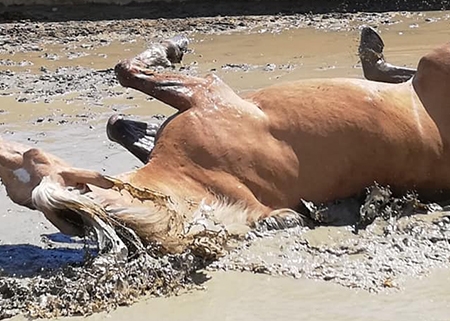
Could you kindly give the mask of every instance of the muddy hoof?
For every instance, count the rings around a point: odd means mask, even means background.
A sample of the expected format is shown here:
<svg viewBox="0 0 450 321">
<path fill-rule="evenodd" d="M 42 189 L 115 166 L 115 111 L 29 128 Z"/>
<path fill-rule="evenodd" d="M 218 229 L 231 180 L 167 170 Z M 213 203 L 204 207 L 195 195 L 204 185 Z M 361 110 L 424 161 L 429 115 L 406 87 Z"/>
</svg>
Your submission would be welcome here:
<svg viewBox="0 0 450 321">
<path fill-rule="evenodd" d="M 360 54 L 362 53 L 360 52 L 370 51 L 381 56 L 383 55 L 384 43 L 382 39 L 375 30 L 371 27 L 364 27 L 361 32 L 360 44 L 359 49 Z"/>
<path fill-rule="evenodd" d="M 364 27 L 361 32 L 361 37 L 358 51 L 362 66 L 365 79 L 374 81 L 392 83 L 399 83 L 407 81 L 415 74 L 416 70 L 411 68 L 401 67 L 392 65 L 386 62 L 383 54 L 384 44 L 381 38 L 373 28 L 369 27 Z"/>
<path fill-rule="evenodd" d="M 166 54 L 167 58 L 172 64 L 181 62 L 184 55 L 187 51 L 188 49 L 189 41 L 187 37 L 183 35 L 177 35 L 168 40 L 162 43 L 166 45 Z"/>
<path fill-rule="evenodd" d="M 133 63 L 142 64 L 144 69 L 155 67 L 159 67 L 166 68 L 171 67 L 175 64 L 181 62 L 184 55 L 187 51 L 189 42 L 187 37 L 182 35 L 178 35 L 170 39 L 157 43 L 153 43 L 143 52 L 134 58 L 133 59 Z"/>
<path fill-rule="evenodd" d="M 163 121 L 162 119 L 155 118 L 148 123 L 124 119 L 124 117 L 120 115 L 113 115 L 108 119 L 106 131 L 108 138 L 112 141 L 118 143 L 124 147 L 144 163 L 146 163 L 149 157 L 151 150 L 153 149 L 157 131 L 160 127 Z"/>
</svg>

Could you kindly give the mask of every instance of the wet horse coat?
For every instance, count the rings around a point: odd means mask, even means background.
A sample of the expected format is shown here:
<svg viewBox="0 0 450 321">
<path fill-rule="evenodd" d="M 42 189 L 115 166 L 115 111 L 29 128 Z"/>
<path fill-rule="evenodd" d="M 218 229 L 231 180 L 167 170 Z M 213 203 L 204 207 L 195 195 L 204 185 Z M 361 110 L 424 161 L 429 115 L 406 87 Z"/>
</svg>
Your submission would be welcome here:
<svg viewBox="0 0 450 321">
<path fill-rule="evenodd" d="M 44 191 L 48 186 L 37 181 L 27 188 L 32 190 L 32 207 L 39 209 L 60 229 L 69 232 L 74 219 L 63 221 L 67 211 L 51 213 L 52 207 L 63 207 L 73 197 L 80 204 L 93 202 L 122 224 L 132 229 L 145 242 L 158 241 L 170 251 L 175 243 L 181 243 L 186 232 L 186 223 L 193 221 L 205 207 L 211 209 L 212 220 L 228 227 L 235 225 L 251 225 L 266 217 L 290 218 L 297 215 L 294 211 L 302 199 L 318 202 L 330 201 L 354 195 L 375 181 L 392 186 L 395 190 L 416 189 L 423 193 L 444 191 L 450 188 L 449 140 L 450 136 L 447 81 L 450 77 L 450 45 L 444 45 L 421 59 L 413 80 L 400 84 L 388 84 L 356 79 L 315 79 L 280 84 L 259 90 L 242 98 L 214 75 L 201 78 L 148 70 L 144 60 L 134 59 L 119 63 L 116 67 L 117 76 L 123 86 L 138 89 L 179 110 L 160 129 L 147 163 L 139 169 L 119 175 L 120 182 L 94 172 L 74 169 L 68 166 L 53 173 L 49 162 L 47 170 L 54 177 L 69 172 L 71 180 L 52 179 L 63 189 L 72 186 L 70 193 L 59 199 Z M 3 158 L 13 153 L 26 159 L 26 152 L 2 150 Z M 8 162 L 1 162 L 3 179 L 12 168 Z"/>
<path fill-rule="evenodd" d="M 132 87 L 154 96 L 180 110 L 161 130 L 148 164 L 141 169 L 140 177 L 154 172 L 165 173 L 168 177 L 156 181 L 169 181 L 171 176 L 179 176 L 176 180 L 183 183 L 184 177 L 195 177 L 195 183 L 213 190 L 215 194 L 224 195 L 232 202 L 244 199 L 251 206 L 269 211 L 274 208 L 296 208 L 301 198 L 317 202 L 324 202 L 352 195 L 376 181 L 401 189 L 415 188 L 433 190 L 446 187 L 448 182 L 440 184 L 443 163 L 442 152 L 442 139 L 435 123 L 417 95 L 414 88 L 423 86 L 417 81 L 396 85 L 353 79 L 328 79 L 306 80 L 277 85 L 259 90 L 242 99 L 220 80 L 211 74 L 207 79 L 169 75 L 147 74 L 126 62 L 116 68 L 122 85 Z M 162 170 L 169 167 L 174 170 Z"/>
</svg>

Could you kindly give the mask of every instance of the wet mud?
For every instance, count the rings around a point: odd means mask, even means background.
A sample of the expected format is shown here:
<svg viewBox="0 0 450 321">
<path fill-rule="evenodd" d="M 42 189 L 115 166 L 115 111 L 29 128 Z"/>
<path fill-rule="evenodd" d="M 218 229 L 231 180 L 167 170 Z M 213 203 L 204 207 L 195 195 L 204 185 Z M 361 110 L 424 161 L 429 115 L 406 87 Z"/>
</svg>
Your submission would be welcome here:
<svg viewBox="0 0 450 321">
<path fill-rule="evenodd" d="M 399 198 L 393 196 L 387 188 L 375 185 L 367 189 L 365 200 L 361 202 L 353 198 L 319 206 L 307 202 L 308 209 L 303 211 L 306 220 L 311 219 L 310 227 L 297 227 L 276 231 L 269 231 L 262 225 L 257 230 L 248 233 L 246 241 L 228 255 L 207 267 L 212 270 L 231 270 L 248 271 L 273 275 L 283 275 L 295 278 L 308 278 L 334 282 L 350 288 L 359 288 L 375 293 L 389 289 L 400 289 L 404 287 L 405 276 L 416 277 L 426 274 L 431 268 L 448 268 L 449 258 L 450 214 L 437 204 L 423 204 L 413 193 Z"/>
<path fill-rule="evenodd" d="M 105 132 L 106 121 L 112 114 L 121 113 L 147 122 L 155 114 L 170 115 L 174 110 L 139 93 L 120 87 L 111 69 L 117 61 L 141 52 L 149 43 L 181 33 L 191 38 L 191 46 L 182 63 L 175 66 L 178 71 L 193 74 L 216 73 L 240 93 L 281 81 L 318 77 L 363 77 L 357 51 L 360 25 L 372 25 L 380 31 L 386 45 L 385 56 L 388 61 L 403 66 L 414 67 L 421 55 L 437 44 L 447 41 L 448 12 L 432 12 L 332 13 L 206 17 L 149 20 L 144 19 L 81 21 L 66 19 L 43 19 L 48 9 L 31 13 L 15 9 L 18 17 L 5 20 L 0 31 L 0 133 L 4 138 L 27 143 L 54 153 L 76 166 L 94 169 L 110 175 L 138 167 L 140 162 L 118 145 L 108 141 Z M 1 188 L 0 197 L 0 320 L 19 314 L 34 317 L 86 315 L 131 304 L 145 296 L 169 296 L 180 294 L 189 301 L 193 296 L 210 295 L 216 301 L 217 286 L 209 277 L 217 278 L 224 292 L 230 286 L 219 271 L 227 271 L 236 284 L 248 278 L 230 271 L 245 271 L 299 282 L 305 279 L 322 280 L 348 288 L 361 289 L 370 293 L 401 293 L 410 287 L 411 280 L 448 267 L 450 258 L 450 219 L 445 205 L 423 204 L 414 193 L 395 199 L 381 187 L 374 186 L 374 191 L 381 191 L 382 199 L 351 199 L 325 205 L 305 203 L 304 214 L 314 223 L 308 227 L 297 227 L 274 231 L 264 224 L 252 231 L 225 256 L 214 262 L 204 262 L 190 253 L 162 257 L 151 251 L 143 253 L 126 263 L 95 261 L 96 247 L 91 241 L 63 236 L 38 213 L 21 208 L 11 203 Z M 304 281 L 299 287 L 305 287 L 312 303 L 327 290 L 353 295 L 346 291 Z M 273 295 L 282 297 L 289 283 L 284 283 Z M 168 308 L 166 314 L 167 319 L 183 319 Z M 447 312 L 434 311 L 436 320 L 444 320 Z M 433 285 L 424 283 L 422 293 L 433 292 Z M 371 299 L 354 300 L 363 308 Z M 280 319 L 287 319 L 296 308 L 292 307 Z M 148 314 L 140 307 L 132 316 Z M 401 302 L 391 310 L 402 310 Z M 61 10 L 55 14 L 63 17 L 65 13 Z M 120 319 L 121 309 L 115 318 Z M 255 288 L 262 283 L 252 283 Z"/>
</svg>

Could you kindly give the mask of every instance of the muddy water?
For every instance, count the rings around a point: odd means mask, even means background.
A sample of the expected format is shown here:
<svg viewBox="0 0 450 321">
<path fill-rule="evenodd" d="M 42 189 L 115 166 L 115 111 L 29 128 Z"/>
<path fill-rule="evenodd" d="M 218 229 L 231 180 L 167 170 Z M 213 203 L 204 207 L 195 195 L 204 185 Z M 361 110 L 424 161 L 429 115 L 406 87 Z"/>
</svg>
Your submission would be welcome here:
<svg viewBox="0 0 450 321">
<path fill-rule="evenodd" d="M 136 304 L 132 309 L 124 308 L 109 314 L 100 314 L 87 319 L 93 320 L 122 319 L 129 318 L 131 312 L 135 321 L 154 320 L 197 320 L 202 321 L 211 320 L 213 315 L 215 320 L 330 320 L 365 320 L 446 320 L 445 315 L 450 309 L 450 294 L 447 288 L 440 286 L 445 282 L 450 282 L 450 278 L 447 272 L 439 271 L 427 280 L 417 280 L 400 293 L 384 296 L 371 294 L 311 280 L 294 280 L 233 272 L 212 273 L 212 278 L 208 285 L 208 291 L 164 299 L 160 298 Z M 426 287 L 432 288 L 429 292 Z"/>
<path fill-rule="evenodd" d="M 224 320 L 329 320 L 364 320 L 447 320 L 450 309 L 450 271 L 430 271 L 430 275 L 420 279 L 411 277 L 400 290 L 388 293 L 372 294 L 365 291 L 358 291 L 327 282 L 230 272 L 224 273 L 208 273 L 212 279 L 205 283 L 207 290 L 185 294 L 180 297 L 144 300 L 130 308 L 121 308 L 108 314 L 100 314 L 87 318 L 94 320 L 131 318 L 135 320 L 209 320 L 213 319 Z M 356 54 L 359 37 L 357 32 L 327 32 L 310 29 L 288 30 L 279 34 L 266 33 L 262 28 L 258 34 L 209 35 L 194 35 L 192 45 L 193 53 L 187 55 L 184 64 L 195 69 L 202 74 L 213 70 L 240 92 L 287 80 L 316 77 L 362 77 Z M 55 153 L 74 164 L 112 174 L 130 169 L 140 164 L 116 145 L 107 142 L 103 123 L 114 111 L 144 116 L 159 113 L 169 114 L 173 110 L 155 101 L 149 101 L 144 95 L 116 87 L 122 95 L 101 99 L 92 104 L 72 93 L 55 97 L 50 102 L 28 103 L 15 101 L 20 93 L 11 92 L 11 96 L 1 97 L 0 131 L 6 138 L 27 142 Z M 32 64 L 22 67 L 1 67 L 18 73 L 28 71 L 39 74 L 41 65 L 53 70 L 59 67 L 76 66 L 99 69 L 111 68 L 118 59 L 138 53 L 146 45 L 140 41 L 132 43 L 115 42 L 91 49 L 87 47 L 66 48 L 50 44 L 42 51 L 0 57 L 18 62 L 26 60 Z M 412 20 L 379 28 L 386 45 L 385 55 L 391 63 L 414 66 L 422 55 L 436 45 L 449 40 L 446 13 L 427 13 Z M 44 220 L 40 214 L 13 206 L 1 190 L 0 200 L 3 210 L 0 214 L 0 248 L 8 244 L 29 244 L 42 246 L 40 235 L 55 233 L 55 229 Z M 319 243 L 331 233 L 342 232 L 324 228 L 309 237 Z M 69 122 L 35 121 L 48 115 L 68 119 Z M 59 59 L 52 60 L 42 56 L 44 52 L 58 55 Z M 424 21 L 426 17 L 439 19 L 431 23 Z M 40 250 L 33 254 L 39 257 Z"/>
</svg>

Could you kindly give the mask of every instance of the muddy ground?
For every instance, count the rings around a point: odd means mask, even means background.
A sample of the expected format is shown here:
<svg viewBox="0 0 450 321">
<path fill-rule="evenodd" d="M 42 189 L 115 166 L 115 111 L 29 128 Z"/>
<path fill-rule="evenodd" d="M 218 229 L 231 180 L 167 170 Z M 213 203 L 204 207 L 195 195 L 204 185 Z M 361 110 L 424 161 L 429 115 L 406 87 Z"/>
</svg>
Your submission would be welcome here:
<svg viewBox="0 0 450 321">
<path fill-rule="evenodd" d="M 329 10 L 335 6 L 325 3 L 321 9 L 318 3 L 313 6 L 300 6 L 295 0 L 285 3 L 276 1 L 272 3 L 264 2 L 230 2 L 205 5 L 202 1 L 192 3 L 180 4 L 161 3 L 121 7 L 117 6 L 77 6 L 76 11 L 69 7 L 6 7 L 0 15 L 2 26 L 0 33 L 1 52 L 31 51 L 40 50 L 39 44 L 51 42 L 68 46 L 82 43 L 85 49 L 105 45 L 112 41 L 133 42 L 136 38 L 148 40 L 176 33 L 194 33 L 216 34 L 234 32 L 256 32 L 263 29 L 272 32 L 279 32 L 285 29 L 309 27 L 330 30 L 348 30 L 352 23 L 389 24 L 399 20 L 386 11 L 393 6 L 384 6 L 385 10 L 379 11 L 383 6 L 365 7 L 371 11 L 349 13 L 348 5 L 344 3 L 336 5 L 339 10 Z M 408 7 L 417 8 L 445 8 L 446 2 L 432 5 L 419 1 L 416 6 L 412 4 Z M 403 7 L 397 4 L 397 9 Z M 412 13 L 403 11 L 407 15 Z M 282 11 L 286 14 L 277 14 Z"/>
<path fill-rule="evenodd" d="M 147 6 L 115 7 L 91 6 L 75 11 L 62 7 L 2 8 L 0 31 L 0 132 L 3 137 L 20 141 L 54 152 L 74 164 L 112 174 L 133 168 L 140 164 L 118 146 L 107 141 L 103 129 L 106 120 L 112 113 L 124 113 L 148 119 L 154 114 L 169 114 L 173 111 L 145 96 L 119 87 L 112 70 L 116 61 L 142 51 L 149 42 L 183 33 L 192 39 L 192 48 L 179 70 L 190 73 L 216 72 L 240 92 L 280 81 L 300 78 L 341 76 L 362 77 L 356 51 L 359 27 L 365 23 L 379 28 L 390 42 L 392 61 L 412 66 L 428 46 L 445 41 L 449 16 L 447 11 L 437 12 L 354 12 L 347 6 L 334 13 L 325 5 L 306 15 L 292 2 L 279 9 L 278 5 L 256 4 L 251 7 L 236 4 L 195 11 L 199 7 Z M 199 291 L 208 284 L 205 271 L 234 270 L 288 277 L 323 280 L 376 293 L 402 291 L 406 279 L 425 275 L 436 268 L 448 268 L 450 257 L 450 215 L 441 207 L 425 208 L 430 214 L 408 215 L 414 212 L 424 212 L 424 208 L 393 213 L 394 203 L 389 197 L 377 211 L 381 217 L 357 232 L 353 223 L 316 227 L 299 227 L 278 231 L 261 229 L 253 231 L 226 256 L 207 265 L 189 254 L 161 258 L 152 252 L 124 265 L 83 265 L 87 253 L 95 254 L 95 245 L 61 235 L 37 213 L 21 209 L 11 204 L 2 189 L 0 221 L 0 319 L 20 313 L 33 316 L 83 315 L 130 304 L 144 295 L 164 296 L 182 293 L 188 289 Z M 346 200 L 332 206 L 334 212 L 358 218 L 364 200 Z M 446 2 L 432 3 L 440 8 L 447 6 Z M 425 2 L 407 2 L 423 6 Z M 409 5 L 401 0 L 398 5 Z"/>
</svg>

